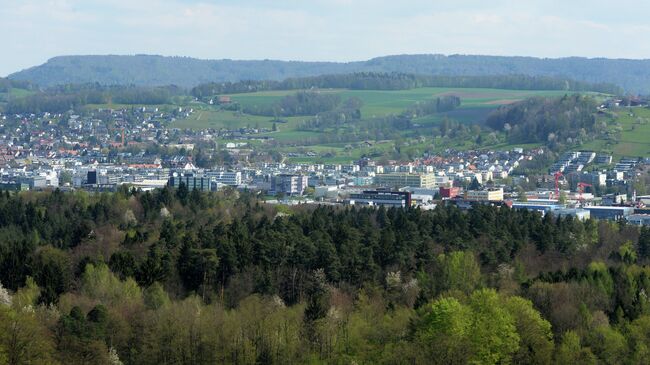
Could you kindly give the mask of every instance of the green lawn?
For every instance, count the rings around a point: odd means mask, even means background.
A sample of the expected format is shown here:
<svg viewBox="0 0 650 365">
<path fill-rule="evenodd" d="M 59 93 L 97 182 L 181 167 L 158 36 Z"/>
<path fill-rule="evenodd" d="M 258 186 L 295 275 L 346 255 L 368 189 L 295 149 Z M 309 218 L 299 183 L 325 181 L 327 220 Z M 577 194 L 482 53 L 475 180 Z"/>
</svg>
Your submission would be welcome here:
<svg viewBox="0 0 650 365">
<path fill-rule="evenodd" d="M 615 123 L 609 122 L 609 129 L 613 130 L 617 127 L 616 124 L 620 125 L 621 130 L 620 137 L 616 143 L 604 139 L 600 139 L 584 144 L 581 148 L 612 153 L 615 160 L 625 156 L 650 157 L 650 108 L 635 107 L 633 108 L 622 108 L 615 111 L 616 116 Z"/>
</svg>

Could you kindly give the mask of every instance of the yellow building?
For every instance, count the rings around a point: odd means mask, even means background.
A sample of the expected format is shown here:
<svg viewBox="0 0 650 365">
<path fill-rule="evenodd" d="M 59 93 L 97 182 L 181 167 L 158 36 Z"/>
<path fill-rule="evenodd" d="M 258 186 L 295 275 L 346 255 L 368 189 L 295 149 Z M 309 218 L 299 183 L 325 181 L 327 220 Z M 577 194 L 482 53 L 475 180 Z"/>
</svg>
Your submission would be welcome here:
<svg viewBox="0 0 650 365">
<path fill-rule="evenodd" d="M 465 191 L 465 200 L 474 201 L 502 201 L 504 196 L 502 187 L 497 189 L 473 190 L 469 190 Z"/>
</svg>

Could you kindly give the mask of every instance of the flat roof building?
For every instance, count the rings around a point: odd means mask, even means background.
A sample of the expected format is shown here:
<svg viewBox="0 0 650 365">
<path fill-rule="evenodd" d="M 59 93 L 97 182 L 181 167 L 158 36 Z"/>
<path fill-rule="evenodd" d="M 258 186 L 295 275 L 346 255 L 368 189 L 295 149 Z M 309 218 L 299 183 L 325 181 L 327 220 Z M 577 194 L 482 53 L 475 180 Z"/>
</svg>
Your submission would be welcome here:
<svg viewBox="0 0 650 365">
<path fill-rule="evenodd" d="M 348 203 L 352 205 L 359 205 L 378 206 L 380 205 L 394 207 L 410 207 L 412 203 L 411 194 L 410 192 L 380 191 L 364 191 L 361 193 L 351 194 L 349 198 Z"/>
<path fill-rule="evenodd" d="M 204 176 L 196 176 L 189 174 L 186 175 L 177 175 L 171 176 L 168 182 L 168 185 L 176 188 L 180 187 L 181 183 L 185 185 L 189 191 L 190 190 L 212 191 L 212 181 L 210 177 Z"/>
<path fill-rule="evenodd" d="M 280 174 L 272 177 L 271 182 L 270 193 L 275 194 L 282 193 L 288 195 L 302 195 L 308 186 L 308 176 L 304 175 L 284 174 Z"/>
<path fill-rule="evenodd" d="M 502 201 L 504 196 L 502 188 L 498 188 L 494 189 L 472 190 L 465 191 L 465 197 L 464 195 L 465 200 L 472 201 Z"/>
<path fill-rule="evenodd" d="M 605 219 L 616 220 L 624 218 L 634 213 L 634 207 L 601 206 L 588 206 L 583 209 L 589 210 L 591 218 L 601 219 Z"/>
<path fill-rule="evenodd" d="M 432 173 L 418 173 L 414 174 L 410 173 L 391 173 L 389 174 L 378 174 L 376 177 L 376 181 L 377 185 L 392 188 L 406 187 L 427 188 L 433 188 L 436 184 L 436 176 Z"/>
<path fill-rule="evenodd" d="M 628 223 L 637 225 L 642 226 L 650 226 L 650 214 L 634 214 L 627 216 L 626 219 Z"/>
</svg>

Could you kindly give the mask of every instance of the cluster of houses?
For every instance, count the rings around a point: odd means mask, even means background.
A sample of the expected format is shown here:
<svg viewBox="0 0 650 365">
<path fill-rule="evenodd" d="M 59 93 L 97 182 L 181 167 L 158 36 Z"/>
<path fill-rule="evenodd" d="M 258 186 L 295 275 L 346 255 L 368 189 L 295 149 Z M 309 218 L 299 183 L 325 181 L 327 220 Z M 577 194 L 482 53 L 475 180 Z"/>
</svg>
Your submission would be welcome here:
<svg viewBox="0 0 650 365">
<path fill-rule="evenodd" d="M 96 110 L 82 116 L 74 114 L 56 115 L 52 114 L 0 116 L 0 190 L 52 189 L 84 189 L 92 191 L 115 190 L 124 184 L 145 190 L 170 186 L 207 191 L 216 191 L 225 187 L 262 191 L 272 201 L 359 205 L 414 206 L 429 210 L 442 203 L 468 208 L 478 204 L 490 204 L 537 211 L 542 214 L 571 215 L 581 219 L 589 218 L 626 219 L 637 224 L 647 224 L 645 204 L 650 204 L 650 199 L 636 196 L 631 183 L 639 170 L 650 163 L 648 159 L 624 158 L 613 164 L 612 156 L 589 151 L 575 151 L 564 153 L 541 180 L 548 187 L 523 193 L 517 187 L 530 178 L 514 173 L 522 163 L 534 160 L 545 152 L 541 147 L 528 150 L 517 148 L 507 151 L 446 151 L 440 155 L 426 155 L 408 163 L 393 161 L 382 163 L 366 158 L 347 164 L 248 162 L 248 142 L 238 141 L 248 134 L 257 134 L 259 130 L 247 128 L 238 131 L 210 130 L 193 131 L 168 128 L 170 122 L 177 118 L 186 118 L 194 112 L 192 108 L 163 111 L 153 108 L 140 107 L 116 110 Z M 225 145 L 235 162 L 227 166 L 197 167 L 191 157 L 196 143 L 214 142 L 217 136 L 238 137 Z M 178 152 L 170 155 L 145 151 L 154 144 Z M 608 188 L 614 188 L 619 194 L 605 194 Z"/>
</svg>

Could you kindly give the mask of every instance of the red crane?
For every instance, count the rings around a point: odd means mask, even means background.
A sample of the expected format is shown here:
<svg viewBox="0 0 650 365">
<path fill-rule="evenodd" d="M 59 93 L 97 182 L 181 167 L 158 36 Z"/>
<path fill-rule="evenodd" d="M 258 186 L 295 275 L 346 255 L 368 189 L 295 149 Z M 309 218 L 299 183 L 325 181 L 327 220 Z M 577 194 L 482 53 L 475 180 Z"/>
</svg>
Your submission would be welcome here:
<svg viewBox="0 0 650 365">
<path fill-rule="evenodd" d="M 558 199 L 559 199 L 559 180 L 563 175 L 561 171 L 558 171 L 554 173 L 555 189 L 555 198 Z"/>
<path fill-rule="evenodd" d="M 587 187 L 593 187 L 592 185 L 587 183 L 581 182 L 580 181 L 577 185 L 578 190 L 579 194 L 579 199 L 582 203 L 583 199 L 583 197 L 582 195 L 584 192 L 584 188 Z"/>
</svg>

